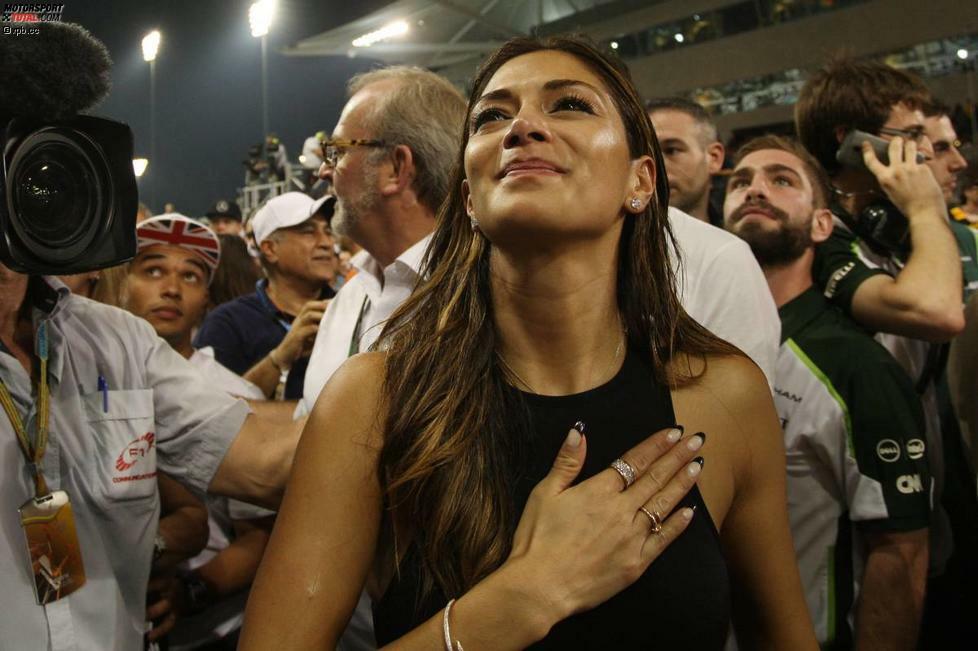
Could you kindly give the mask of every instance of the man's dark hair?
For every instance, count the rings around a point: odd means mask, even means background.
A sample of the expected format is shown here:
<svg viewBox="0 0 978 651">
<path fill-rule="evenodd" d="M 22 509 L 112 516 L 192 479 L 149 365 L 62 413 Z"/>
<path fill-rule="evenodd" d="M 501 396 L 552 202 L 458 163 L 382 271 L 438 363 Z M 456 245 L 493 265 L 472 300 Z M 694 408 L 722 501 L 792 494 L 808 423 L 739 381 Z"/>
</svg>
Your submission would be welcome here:
<svg viewBox="0 0 978 651">
<path fill-rule="evenodd" d="M 951 108 L 940 100 L 932 99 L 923 105 L 922 110 L 926 118 L 927 117 L 950 117 L 951 113 Z"/>
<path fill-rule="evenodd" d="M 717 141 L 717 128 L 711 116 L 705 108 L 697 102 L 681 97 L 669 97 L 654 98 L 645 102 L 646 113 L 651 114 L 658 111 L 670 110 L 685 113 L 701 126 L 706 143 Z"/>
<path fill-rule="evenodd" d="M 799 140 L 831 176 L 841 168 L 835 157 L 840 143 L 837 133 L 856 129 L 875 134 L 885 124 L 893 107 L 901 103 L 913 110 L 920 109 L 930 101 L 930 92 L 920 78 L 910 73 L 895 69 L 879 61 L 836 58 L 814 74 L 803 86 L 795 107 L 795 122 Z"/>
<path fill-rule="evenodd" d="M 816 158 L 796 140 L 777 135 L 764 135 L 747 141 L 735 154 L 735 167 L 749 154 L 757 151 L 774 149 L 784 151 L 795 156 L 802 162 L 806 175 L 813 190 L 813 202 L 815 208 L 823 208 L 827 207 L 831 190 L 829 178 L 825 171 Z"/>
</svg>

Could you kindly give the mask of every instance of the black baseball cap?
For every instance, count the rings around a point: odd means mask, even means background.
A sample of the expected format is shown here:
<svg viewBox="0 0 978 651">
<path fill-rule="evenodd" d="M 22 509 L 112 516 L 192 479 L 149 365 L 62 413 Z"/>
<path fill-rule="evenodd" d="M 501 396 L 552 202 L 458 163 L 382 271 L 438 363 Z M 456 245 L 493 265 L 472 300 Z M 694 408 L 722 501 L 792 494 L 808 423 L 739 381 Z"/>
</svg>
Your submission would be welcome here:
<svg viewBox="0 0 978 651">
<path fill-rule="evenodd" d="M 212 219 L 220 217 L 227 217 L 239 222 L 242 222 L 242 216 L 241 209 L 235 201 L 220 199 L 215 203 L 207 213 L 205 213 L 206 217 Z"/>
</svg>

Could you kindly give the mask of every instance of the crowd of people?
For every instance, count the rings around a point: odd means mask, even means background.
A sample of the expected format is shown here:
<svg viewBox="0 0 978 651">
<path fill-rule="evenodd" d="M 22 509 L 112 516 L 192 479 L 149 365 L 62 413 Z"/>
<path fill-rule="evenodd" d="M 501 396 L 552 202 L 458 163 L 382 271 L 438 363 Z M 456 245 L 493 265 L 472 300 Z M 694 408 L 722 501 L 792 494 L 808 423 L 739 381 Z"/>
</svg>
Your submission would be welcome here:
<svg viewBox="0 0 978 651">
<path fill-rule="evenodd" d="M 727 152 L 709 113 L 688 98 L 640 98 L 622 61 L 579 37 L 515 38 L 485 59 L 466 98 L 446 79 L 417 67 L 389 66 L 355 76 L 336 127 L 304 145 L 329 191 L 317 198 L 293 190 L 269 199 L 246 221 L 234 200 L 220 199 L 200 218 L 139 207 L 136 257 L 122 266 L 74 276 L 28 277 L 0 267 L 0 379 L 30 430 L 41 422 L 41 375 L 52 406 L 49 449 L 25 467 L 11 421 L 3 420 L 3 493 L 11 516 L 39 477 L 71 494 L 86 585 L 38 605 L 20 532 L 4 518 L 0 648 L 33 649 L 436 649 L 966 649 L 978 644 L 973 615 L 978 604 L 977 412 L 978 166 L 965 160 L 948 112 L 919 77 L 872 60 L 834 59 L 809 76 L 795 109 L 796 138 L 766 134 Z M 856 130 L 882 140 L 846 146 Z"/>
</svg>

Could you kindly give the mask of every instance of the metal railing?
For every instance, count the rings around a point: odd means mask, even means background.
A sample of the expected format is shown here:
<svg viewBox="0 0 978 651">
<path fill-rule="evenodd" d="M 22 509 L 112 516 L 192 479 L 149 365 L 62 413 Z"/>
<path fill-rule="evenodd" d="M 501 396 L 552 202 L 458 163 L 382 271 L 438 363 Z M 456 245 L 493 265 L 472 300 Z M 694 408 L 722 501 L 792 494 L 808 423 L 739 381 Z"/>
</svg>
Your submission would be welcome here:
<svg viewBox="0 0 978 651">
<path fill-rule="evenodd" d="M 272 198 L 291 191 L 307 192 L 307 189 L 300 171 L 305 169 L 301 166 L 290 164 L 285 180 L 266 183 L 252 184 L 247 184 L 237 190 L 238 204 L 246 220 L 250 219 L 253 214 L 263 203 Z"/>
</svg>

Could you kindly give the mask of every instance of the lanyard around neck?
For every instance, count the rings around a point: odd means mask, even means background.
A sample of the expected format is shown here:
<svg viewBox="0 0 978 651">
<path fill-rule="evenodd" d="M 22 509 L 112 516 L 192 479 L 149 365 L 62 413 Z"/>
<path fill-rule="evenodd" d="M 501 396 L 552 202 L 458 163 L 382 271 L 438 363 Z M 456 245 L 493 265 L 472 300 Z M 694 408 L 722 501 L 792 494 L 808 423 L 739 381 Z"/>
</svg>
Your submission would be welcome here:
<svg viewBox="0 0 978 651">
<path fill-rule="evenodd" d="M 41 462 L 45 454 L 48 440 L 49 412 L 49 393 L 47 367 L 48 363 L 47 321 L 41 321 L 37 331 L 37 352 L 40 362 L 40 374 L 36 407 L 36 439 L 31 441 L 22 418 L 5 383 L 0 377 L 0 402 L 15 431 L 20 446 L 35 481 L 36 496 L 43 496 L 50 492 L 42 473 Z"/>
</svg>

